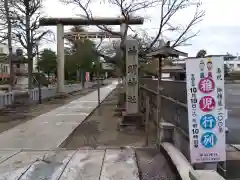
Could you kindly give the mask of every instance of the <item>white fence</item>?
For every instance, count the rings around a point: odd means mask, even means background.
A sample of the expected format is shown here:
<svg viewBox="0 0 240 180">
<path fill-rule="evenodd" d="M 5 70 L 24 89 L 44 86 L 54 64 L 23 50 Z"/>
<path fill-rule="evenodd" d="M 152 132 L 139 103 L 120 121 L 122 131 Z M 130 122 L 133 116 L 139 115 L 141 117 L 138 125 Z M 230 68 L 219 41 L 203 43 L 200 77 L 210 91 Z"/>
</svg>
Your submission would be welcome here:
<svg viewBox="0 0 240 180">
<path fill-rule="evenodd" d="M 0 96 L 0 109 L 2 109 L 7 106 L 10 105 L 14 104 L 14 93 L 12 92 L 8 93 L 1 93 Z M 56 96 L 57 89 L 55 88 L 57 87 L 42 87 L 44 88 L 41 88 L 42 95 L 41 93 L 42 99 L 50 98 Z M 82 85 L 80 84 L 68 84 L 70 85 L 65 85 L 65 93 L 70 93 L 81 90 L 82 89 Z M 39 99 L 39 89 L 37 88 L 29 90 L 28 89 L 29 98 L 34 101 L 38 101 Z M 91 87 L 95 84 L 97 84 L 94 82 L 89 82 L 85 83 L 85 88 L 87 88 Z"/>
<path fill-rule="evenodd" d="M 1 93 L 0 96 L 0 109 L 1 109 L 9 105 L 13 104 L 14 100 L 14 93 L 10 92 L 12 93 Z"/>
<path fill-rule="evenodd" d="M 57 87 L 43 87 L 45 88 L 41 88 L 41 93 L 42 99 L 50 98 L 56 96 L 57 89 L 55 88 Z M 70 93 L 81 90 L 82 89 L 82 85 L 80 84 L 68 84 L 70 85 L 65 85 L 65 93 Z M 34 101 L 38 101 L 39 99 L 39 90 L 38 88 L 34 88 L 36 89 L 29 90 L 29 95 L 30 99 Z M 92 86 L 96 83 L 89 82 L 87 83 L 85 83 L 85 88 L 87 88 Z"/>
</svg>

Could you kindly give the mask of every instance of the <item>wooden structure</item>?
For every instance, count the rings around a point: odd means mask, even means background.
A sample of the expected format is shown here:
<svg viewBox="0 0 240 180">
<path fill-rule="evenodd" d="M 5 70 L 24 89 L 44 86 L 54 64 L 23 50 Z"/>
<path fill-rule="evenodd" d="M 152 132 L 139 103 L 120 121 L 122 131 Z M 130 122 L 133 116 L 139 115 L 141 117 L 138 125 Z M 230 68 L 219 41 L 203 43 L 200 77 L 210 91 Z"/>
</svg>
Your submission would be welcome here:
<svg viewBox="0 0 240 180">
<path fill-rule="evenodd" d="M 53 26 L 59 24 L 61 24 L 65 26 L 82 25 L 119 25 L 124 24 L 126 20 L 122 18 L 94 18 L 90 19 L 84 18 L 41 18 L 39 22 L 40 24 L 40 26 Z M 127 23 L 131 25 L 139 25 L 143 24 L 144 20 L 143 18 L 128 19 Z"/>
<path fill-rule="evenodd" d="M 168 45 L 164 45 L 156 51 L 152 52 L 148 54 L 147 53 L 147 57 L 159 58 L 158 59 L 158 79 L 157 96 L 157 123 L 159 124 L 161 120 L 161 111 L 160 113 L 161 105 L 161 99 L 160 95 L 162 90 L 161 84 L 162 78 L 162 62 L 163 58 L 171 57 L 188 56 L 188 54 L 177 50 L 173 48 Z"/>
<path fill-rule="evenodd" d="M 69 39 L 77 40 L 78 39 L 94 39 L 98 38 L 102 39 L 109 38 L 120 38 L 121 36 L 120 32 L 116 32 L 113 34 L 112 34 L 105 32 L 66 32 L 68 33 L 64 33 L 64 38 Z"/>
</svg>

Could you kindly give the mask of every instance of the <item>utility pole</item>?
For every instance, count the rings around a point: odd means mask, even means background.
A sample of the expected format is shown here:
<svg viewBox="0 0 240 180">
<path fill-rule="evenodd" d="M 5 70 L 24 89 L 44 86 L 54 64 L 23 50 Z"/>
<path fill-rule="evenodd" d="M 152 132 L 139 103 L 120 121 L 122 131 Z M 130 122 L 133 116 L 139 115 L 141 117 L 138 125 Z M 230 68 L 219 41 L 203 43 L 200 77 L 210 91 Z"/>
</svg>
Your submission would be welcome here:
<svg viewBox="0 0 240 180">
<path fill-rule="evenodd" d="M 12 47 L 12 31 L 11 18 L 9 10 L 9 0 L 4 0 L 4 7 L 6 16 L 8 32 L 7 34 L 8 42 L 8 46 L 9 54 L 8 58 L 10 69 L 10 79 L 9 90 L 10 92 L 13 88 L 14 84 L 13 85 L 14 81 L 14 77 L 12 63 L 13 52 Z"/>
</svg>

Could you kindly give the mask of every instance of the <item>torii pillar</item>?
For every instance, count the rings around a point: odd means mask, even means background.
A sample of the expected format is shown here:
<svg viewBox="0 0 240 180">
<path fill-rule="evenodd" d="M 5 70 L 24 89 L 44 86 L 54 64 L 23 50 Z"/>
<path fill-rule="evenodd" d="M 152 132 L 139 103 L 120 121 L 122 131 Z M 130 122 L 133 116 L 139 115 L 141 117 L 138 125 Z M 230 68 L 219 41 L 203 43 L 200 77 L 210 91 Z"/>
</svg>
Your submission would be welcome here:
<svg viewBox="0 0 240 180">
<path fill-rule="evenodd" d="M 64 67 L 65 63 L 64 56 L 64 28 L 63 24 L 57 24 L 57 82 L 58 80 L 57 87 L 57 92 L 59 93 L 63 93 L 65 92 L 64 85 L 65 78 Z"/>
</svg>

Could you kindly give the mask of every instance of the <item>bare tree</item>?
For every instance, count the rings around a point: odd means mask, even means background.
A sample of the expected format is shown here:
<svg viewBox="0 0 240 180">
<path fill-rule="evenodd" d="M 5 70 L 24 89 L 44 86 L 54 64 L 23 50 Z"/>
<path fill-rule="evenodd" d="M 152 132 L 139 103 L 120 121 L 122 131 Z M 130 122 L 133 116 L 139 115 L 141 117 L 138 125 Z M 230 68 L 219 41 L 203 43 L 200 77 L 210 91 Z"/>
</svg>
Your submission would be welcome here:
<svg viewBox="0 0 240 180">
<path fill-rule="evenodd" d="M 126 22 L 126 29 L 125 27 L 123 34 L 112 31 L 112 29 L 108 26 L 96 26 L 100 29 L 109 33 L 113 35 L 117 35 L 121 37 L 121 42 L 119 47 L 120 47 L 122 53 L 117 53 L 119 56 L 114 57 L 115 59 L 118 57 L 118 59 L 123 59 L 123 62 L 125 62 L 124 59 L 125 55 L 123 53 L 125 53 L 125 49 L 124 51 L 125 45 L 125 41 L 127 34 L 129 28 L 131 28 L 128 23 L 129 19 L 131 19 L 135 14 L 138 10 L 149 8 L 157 5 L 157 3 L 161 0 L 150 0 L 152 1 L 146 0 L 109 0 L 106 2 L 102 0 L 97 1 L 101 3 L 107 3 L 107 2 L 118 7 L 119 7 L 120 14 L 119 15 L 123 17 L 124 21 L 125 24 Z M 67 4 L 73 4 L 80 8 L 80 9 L 83 13 L 81 16 L 88 19 L 93 19 L 94 17 L 89 7 L 92 2 L 96 3 L 96 1 L 90 0 L 60 0 L 63 2 Z M 107 60 L 114 60 L 109 57 L 108 57 L 104 54 L 100 53 L 100 51 L 97 51 L 96 53 Z"/>
<path fill-rule="evenodd" d="M 161 41 L 161 39 L 166 36 L 163 35 L 168 32 L 172 32 L 176 35 L 177 33 L 177 38 L 175 39 L 171 39 L 171 47 L 176 48 L 174 47 L 188 45 L 187 42 L 188 41 L 193 38 L 199 34 L 199 31 L 195 32 L 192 32 L 192 28 L 197 24 L 202 21 L 202 20 L 205 15 L 205 11 L 200 9 L 202 3 L 198 0 L 161 0 L 160 9 L 160 20 L 159 27 L 157 33 L 158 34 L 154 37 L 149 36 L 145 29 L 144 31 L 140 33 L 145 35 L 144 36 L 140 35 L 139 37 L 140 41 L 144 42 L 145 46 L 144 52 L 146 53 L 160 47 Z M 195 11 L 191 19 L 188 24 L 184 25 L 180 24 L 181 25 L 172 24 L 171 21 L 174 17 L 178 15 L 178 12 L 182 11 L 188 8 L 195 8 Z"/>
<path fill-rule="evenodd" d="M 194 0 L 171 0 L 173 1 L 167 0 L 162 0 L 161 5 L 161 9 L 160 14 L 161 12 L 160 19 L 159 28 L 156 36 L 153 40 L 148 48 L 149 49 L 151 49 L 159 39 L 164 32 L 169 31 L 179 32 L 177 39 L 173 41 L 172 47 L 174 47 L 182 45 L 187 41 L 197 35 L 199 33 L 188 34 L 193 26 L 200 22 L 206 13 L 202 10 L 200 10 L 200 7 L 201 3 Z M 173 24 L 171 24 L 171 19 L 175 16 L 176 16 L 178 12 L 187 8 L 192 7 L 190 6 L 194 6 L 196 9 L 192 19 L 190 21 L 185 27 L 177 26 Z"/>
<path fill-rule="evenodd" d="M 1 1 L 0 4 L 0 43 L 4 42 L 7 38 L 6 35 L 6 28 L 7 30 L 6 21 L 6 16 L 5 12 L 4 1 Z"/>
<path fill-rule="evenodd" d="M 197 0 L 106 0 L 98 0 L 102 3 L 109 3 L 118 7 L 119 9 L 119 14 L 123 17 L 125 22 L 127 25 L 124 33 L 120 35 L 122 40 L 120 47 L 124 49 L 124 40 L 127 35 L 129 29 L 134 30 L 128 24 L 128 20 L 132 17 L 136 16 L 139 11 L 153 7 L 159 7 L 160 11 L 159 27 L 157 31 L 157 35 L 155 37 L 151 37 L 147 32 L 143 36 L 138 32 L 134 32 L 137 34 L 132 37 L 138 39 L 140 44 L 140 52 L 143 56 L 154 49 L 159 47 L 161 37 L 162 37 L 165 32 L 170 31 L 178 34 L 178 37 L 174 40 L 172 42 L 171 46 L 174 47 L 185 45 L 187 41 L 196 36 L 200 31 L 191 33 L 192 27 L 201 21 L 205 14 L 205 12 L 200 9 L 201 3 Z M 194 12 L 193 17 L 187 25 L 177 25 L 170 23 L 174 16 L 177 16 L 178 12 L 179 12 L 190 7 L 195 7 L 196 9 L 195 14 Z M 67 4 L 73 4 L 77 6 L 83 14 L 82 16 L 89 19 L 93 19 L 93 15 L 89 6 L 93 1 L 91 0 L 60 0 Z M 98 26 L 98 28 L 112 34 L 116 33 L 109 28 L 110 27 L 105 26 Z M 99 55 L 106 58 L 105 55 L 98 52 Z M 96 1 L 93 2 L 96 3 Z"/>
<path fill-rule="evenodd" d="M 1 42 L 3 42 L 7 40 L 9 53 L 8 56 L 8 61 L 10 68 L 10 83 L 9 90 L 12 90 L 13 86 L 14 74 L 13 75 L 12 59 L 13 55 L 12 42 L 12 22 L 13 24 L 12 17 L 12 13 L 10 4 L 11 0 L 5 0 L 0 2 L 0 15 L 1 19 L 0 26 L 0 34 Z M 6 30 L 7 28 L 7 32 Z"/>
<path fill-rule="evenodd" d="M 4 0 L 4 7 L 6 14 L 7 27 L 8 31 L 7 33 L 8 43 L 9 54 L 8 59 L 10 67 L 10 90 L 12 90 L 14 81 L 13 72 L 12 59 L 13 55 L 12 42 L 12 22 L 10 13 L 9 4 L 9 0 Z"/>
<path fill-rule="evenodd" d="M 0 43 L 4 42 L 5 40 L 6 42 L 7 36 L 6 30 L 7 28 L 7 24 L 6 26 L 7 22 L 6 17 L 5 4 L 5 0 L 1 0 L 3 1 L 0 1 Z"/>
<path fill-rule="evenodd" d="M 14 0 L 11 5 L 12 5 L 14 16 L 15 23 L 13 27 L 13 38 L 15 38 L 27 52 L 28 62 L 28 83 L 29 89 L 33 88 L 33 81 L 32 77 L 33 67 L 33 58 L 35 57 L 36 53 L 37 43 L 41 40 L 45 39 L 46 35 L 50 34 L 52 32 L 48 30 L 47 31 L 41 30 L 39 28 L 39 23 L 38 25 L 39 20 L 42 16 L 43 12 L 41 11 L 42 5 L 42 0 Z"/>
</svg>

